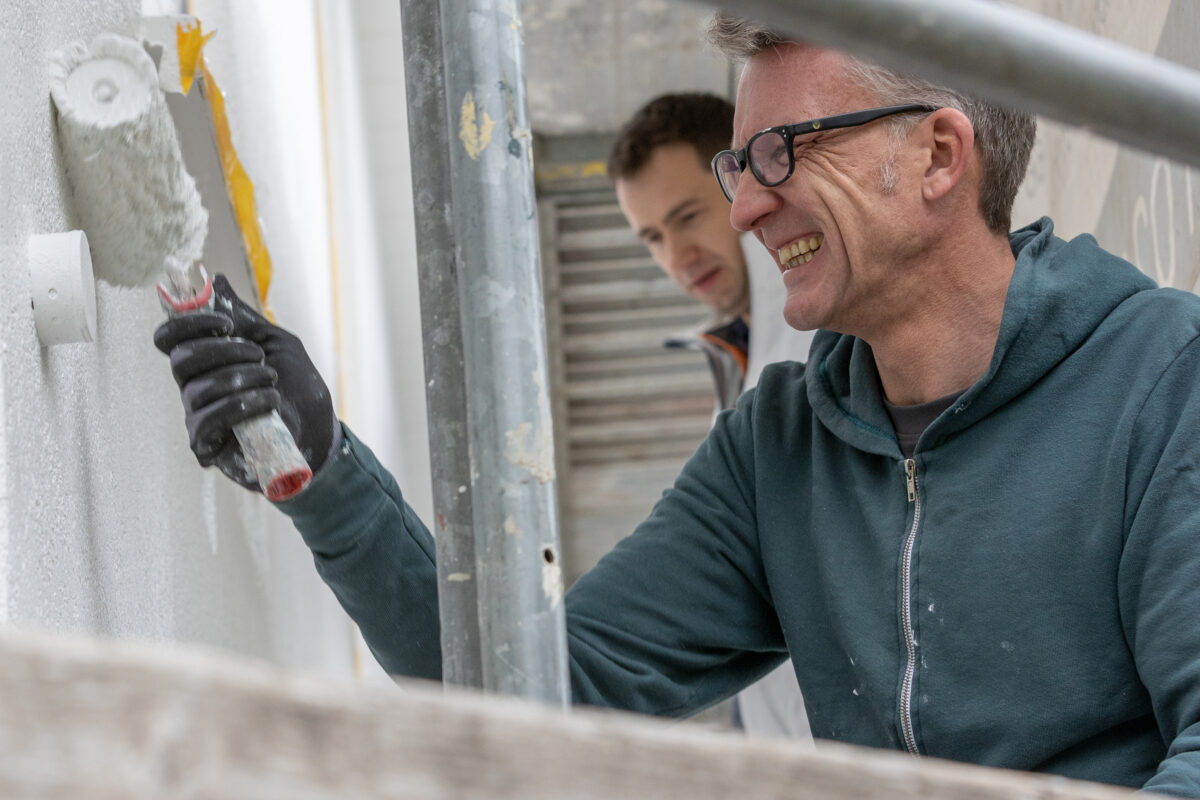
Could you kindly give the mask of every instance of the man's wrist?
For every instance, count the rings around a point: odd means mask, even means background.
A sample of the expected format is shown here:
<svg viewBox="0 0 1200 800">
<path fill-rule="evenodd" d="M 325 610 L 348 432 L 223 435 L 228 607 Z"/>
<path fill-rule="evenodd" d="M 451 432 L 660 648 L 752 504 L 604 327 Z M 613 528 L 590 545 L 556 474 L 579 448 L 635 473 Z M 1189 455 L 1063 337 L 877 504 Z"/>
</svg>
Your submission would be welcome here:
<svg viewBox="0 0 1200 800">
<path fill-rule="evenodd" d="M 330 448 L 320 463 L 314 471 L 314 475 L 318 472 L 329 462 L 343 442 L 344 437 L 342 425 L 334 412 L 332 423 L 333 427 Z"/>
</svg>

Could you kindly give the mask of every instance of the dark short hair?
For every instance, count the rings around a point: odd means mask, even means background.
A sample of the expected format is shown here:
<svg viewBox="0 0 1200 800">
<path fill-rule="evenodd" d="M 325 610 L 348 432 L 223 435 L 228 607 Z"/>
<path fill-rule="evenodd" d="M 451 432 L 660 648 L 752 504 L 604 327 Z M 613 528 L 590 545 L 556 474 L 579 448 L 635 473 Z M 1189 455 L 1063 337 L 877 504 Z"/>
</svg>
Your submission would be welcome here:
<svg viewBox="0 0 1200 800">
<path fill-rule="evenodd" d="M 674 143 L 687 143 L 696 150 L 698 159 L 706 165 L 717 152 L 728 147 L 732 136 L 734 107 L 728 100 L 713 94 L 695 92 L 665 94 L 652 99 L 638 110 L 620 130 L 610 152 L 607 164 L 608 177 L 613 181 L 634 175 L 644 167 L 657 148 Z"/>
</svg>

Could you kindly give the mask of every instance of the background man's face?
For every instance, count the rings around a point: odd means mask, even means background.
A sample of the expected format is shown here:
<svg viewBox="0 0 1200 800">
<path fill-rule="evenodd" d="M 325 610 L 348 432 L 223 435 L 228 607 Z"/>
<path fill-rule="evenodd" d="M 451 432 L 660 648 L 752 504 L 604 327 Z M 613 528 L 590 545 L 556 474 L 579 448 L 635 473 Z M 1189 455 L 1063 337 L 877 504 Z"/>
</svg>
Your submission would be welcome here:
<svg viewBox="0 0 1200 800">
<path fill-rule="evenodd" d="M 742 315 L 749 311 L 749 293 L 745 262 L 737 232 L 729 223 L 729 207 L 709 168 L 690 144 L 676 143 L 657 148 L 646 165 L 633 176 L 619 179 L 616 184 L 618 202 L 628 222 L 648 248 L 657 264 L 688 294 L 723 315 Z"/>
</svg>

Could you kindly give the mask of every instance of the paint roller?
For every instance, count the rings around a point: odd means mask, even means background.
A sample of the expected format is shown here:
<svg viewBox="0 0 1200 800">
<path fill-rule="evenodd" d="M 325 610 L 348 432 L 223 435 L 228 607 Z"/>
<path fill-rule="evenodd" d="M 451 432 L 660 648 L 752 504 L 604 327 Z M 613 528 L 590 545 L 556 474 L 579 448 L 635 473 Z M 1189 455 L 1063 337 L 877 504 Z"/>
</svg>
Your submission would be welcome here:
<svg viewBox="0 0 1200 800">
<path fill-rule="evenodd" d="M 194 181 L 184 165 L 174 125 L 159 86 L 157 70 L 147 51 L 136 41 L 112 34 L 101 34 L 89 45 L 74 43 L 50 57 L 50 92 L 58 113 L 58 128 L 69 182 L 81 223 L 91 242 L 96 276 L 118 286 L 135 287 L 158 281 L 159 299 L 168 314 L 183 314 L 213 306 L 212 283 L 200 262 L 209 221 Z M 277 411 L 240 422 L 233 431 L 267 498 L 276 502 L 293 496 L 306 486 L 313 474 Z"/>
</svg>

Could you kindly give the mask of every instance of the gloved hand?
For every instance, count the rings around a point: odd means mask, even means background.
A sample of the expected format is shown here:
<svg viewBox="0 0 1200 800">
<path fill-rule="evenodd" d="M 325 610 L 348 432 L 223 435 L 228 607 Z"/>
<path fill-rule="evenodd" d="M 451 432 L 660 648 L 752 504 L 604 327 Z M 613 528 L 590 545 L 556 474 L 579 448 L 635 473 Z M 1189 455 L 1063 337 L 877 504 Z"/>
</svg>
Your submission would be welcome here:
<svg viewBox="0 0 1200 800">
<path fill-rule="evenodd" d="M 190 445 L 202 467 L 216 465 L 227 477 L 256 492 L 260 488 L 253 470 L 248 466 L 232 430 L 235 424 L 276 409 L 315 475 L 328 456 L 334 443 L 336 421 L 328 389 L 296 336 L 269 322 L 239 299 L 223 275 L 213 278 L 213 308 L 172 316 L 155 331 L 154 342 L 158 349 L 169 356 L 172 372 L 181 390 Z"/>
</svg>

